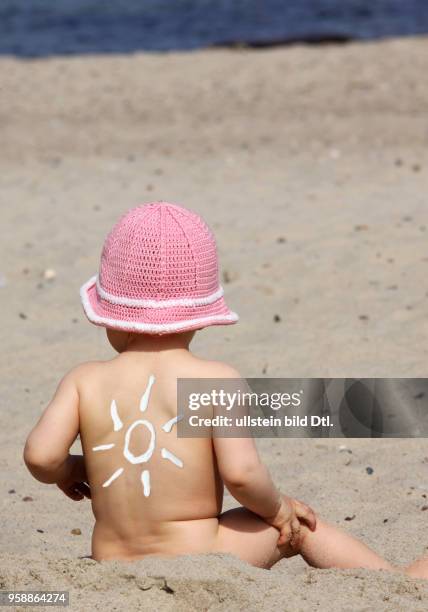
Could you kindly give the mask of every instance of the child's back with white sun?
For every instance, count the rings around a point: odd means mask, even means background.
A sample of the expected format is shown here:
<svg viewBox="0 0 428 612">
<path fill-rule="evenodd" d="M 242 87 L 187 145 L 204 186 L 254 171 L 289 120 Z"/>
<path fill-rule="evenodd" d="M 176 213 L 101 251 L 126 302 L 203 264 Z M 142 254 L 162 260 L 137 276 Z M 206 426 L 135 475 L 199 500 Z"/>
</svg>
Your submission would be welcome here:
<svg viewBox="0 0 428 612">
<path fill-rule="evenodd" d="M 111 361 L 86 364 L 80 383 L 80 434 L 88 477 L 91 484 L 92 505 L 96 520 L 93 539 L 93 554 L 106 557 L 105 545 L 109 533 L 121 536 L 129 544 L 148 533 L 153 534 L 154 522 L 157 527 L 156 549 L 158 553 L 161 539 L 165 537 L 165 549 L 170 546 L 172 531 L 178 532 L 190 521 L 217 515 L 221 510 L 221 480 L 217 480 L 211 438 L 177 438 L 177 378 L 222 375 L 215 371 L 215 364 L 199 360 L 187 351 L 173 348 L 159 352 L 139 351 L 137 338 L 134 352 L 131 348 Z M 143 344 L 147 350 L 147 338 Z"/>
</svg>

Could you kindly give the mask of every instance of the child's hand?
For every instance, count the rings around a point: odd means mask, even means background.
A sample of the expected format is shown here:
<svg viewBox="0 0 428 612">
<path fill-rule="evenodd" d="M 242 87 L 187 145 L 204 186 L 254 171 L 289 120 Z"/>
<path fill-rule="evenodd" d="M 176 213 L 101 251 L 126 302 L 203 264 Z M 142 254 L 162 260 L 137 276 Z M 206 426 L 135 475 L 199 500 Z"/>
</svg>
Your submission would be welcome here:
<svg viewBox="0 0 428 612">
<path fill-rule="evenodd" d="M 76 501 L 83 499 L 84 497 L 91 498 L 91 494 L 89 486 L 86 484 L 87 480 L 86 469 L 83 456 L 77 455 L 70 455 L 68 459 L 69 463 L 69 474 L 64 478 L 56 482 L 57 486 L 63 491 L 65 495 Z"/>
<path fill-rule="evenodd" d="M 309 528 L 314 531 L 316 527 L 316 516 L 313 510 L 308 506 L 298 500 L 283 495 L 281 505 L 278 511 L 274 517 L 265 518 L 266 522 L 277 529 L 281 533 L 277 545 L 282 545 L 289 543 L 293 548 L 298 543 L 300 531 L 301 522 L 306 523 Z"/>
</svg>

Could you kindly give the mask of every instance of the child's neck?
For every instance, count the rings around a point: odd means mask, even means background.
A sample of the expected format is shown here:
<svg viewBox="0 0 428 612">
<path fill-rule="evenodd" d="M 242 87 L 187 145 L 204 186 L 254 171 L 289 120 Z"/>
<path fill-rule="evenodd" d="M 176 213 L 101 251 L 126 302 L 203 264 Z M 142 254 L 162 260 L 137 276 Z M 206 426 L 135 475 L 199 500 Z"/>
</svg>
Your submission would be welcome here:
<svg viewBox="0 0 428 612">
<path fill-rule="evenodd" d="M 123 353 L 153 353 L 162 351 L 181 350 L 189 350 L 189 345 L 192 339 L 194 331 L 181 333 L 160 335 L 138 334 L 130 334 L 128 341 Z"/>
</svg>

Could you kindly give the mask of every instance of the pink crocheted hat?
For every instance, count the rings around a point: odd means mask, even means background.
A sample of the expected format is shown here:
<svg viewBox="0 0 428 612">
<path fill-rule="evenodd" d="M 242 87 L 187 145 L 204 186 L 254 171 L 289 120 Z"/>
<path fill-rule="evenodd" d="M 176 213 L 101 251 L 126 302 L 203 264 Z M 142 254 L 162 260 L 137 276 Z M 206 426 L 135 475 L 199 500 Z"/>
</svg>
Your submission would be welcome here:
<svg viewBox="0 0 428 612">
<path fill-rule="evenodd" d="M 202 328 L 211 325 L 233 324 L 238 320 L 238 315 L 228 309 L 223 297 L 223 290 L 219 283 L 217 252 L 214 236 L 203 220 L 196 214 L 174 203 L 160 201 L 145 204 L 131 209 L 122 216 L 107 236 L 102 251 L 99 272 L 82 285 L 80 292 L 82 304 L 87 318 L 94 324 L 114 329 L 153 334 L 164 334 Z"/>
</svg>

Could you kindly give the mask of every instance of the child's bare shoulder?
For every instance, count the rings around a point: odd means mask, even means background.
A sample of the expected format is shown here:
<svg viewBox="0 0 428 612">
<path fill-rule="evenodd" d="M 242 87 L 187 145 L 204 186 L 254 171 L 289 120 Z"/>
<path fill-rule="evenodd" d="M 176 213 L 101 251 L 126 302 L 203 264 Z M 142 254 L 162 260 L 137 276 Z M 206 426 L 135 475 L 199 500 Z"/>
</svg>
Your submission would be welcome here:
<svg viewBox="0 0 428 612">
<path fill-rule="evenodd" d="M 88 378 L 93 377 L 95 373 L 99 372 L 104 362 L 100 361 L 86 361 L 88 362 L 83 362 L 72 367 L 65 373 L 62 380 L 67 381 L 73 382 L 77 385 Z"/>
<path fill-rule="evenodd" d="M 203 359 L 195 356 L 194 365 L 195 376 L 211 378 L 241 378 L 241 375 L 237 369 L 231 365 L 227 363 L 219 361 Z"/>
</svg>

